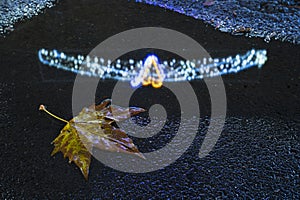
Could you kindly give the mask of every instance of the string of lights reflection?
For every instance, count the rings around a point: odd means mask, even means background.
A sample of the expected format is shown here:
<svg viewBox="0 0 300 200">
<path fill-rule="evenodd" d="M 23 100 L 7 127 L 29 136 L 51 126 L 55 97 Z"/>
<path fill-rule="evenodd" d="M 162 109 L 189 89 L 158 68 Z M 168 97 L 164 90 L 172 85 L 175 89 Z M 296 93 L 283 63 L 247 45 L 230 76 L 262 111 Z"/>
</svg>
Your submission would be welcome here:
<svg viewBox="0 0 300 200">
<path fill-rule="evenodd" d="M 96 77 L 103 79 L 111 79 L 123 81 L 129 81 L 132 87 L 135 87 L 151 85 L 155 88 L 160 88 L 163 84 L 163 82 L 169 82 L 188 81 L 234 73 L 256 66 L 260 69 L 267 60 L 267 54 L 266 50 L 251 50 L 242 55 L 230 56 L 226 58 L 204 58 L 201 60 L 180 60 L 162 61 L 154 54 L 149 55 L 143 60 L 133 60 L 135 59 L 123 60 L 117 59 L 115 62 L 98 57 L 85 56 L 79 55 L 75 56 L 71 56 L 56 50 L 51 50 L 41 49 L 38 53 L 39 59 L 43 64 L 79 74 Z"/>
</svg>

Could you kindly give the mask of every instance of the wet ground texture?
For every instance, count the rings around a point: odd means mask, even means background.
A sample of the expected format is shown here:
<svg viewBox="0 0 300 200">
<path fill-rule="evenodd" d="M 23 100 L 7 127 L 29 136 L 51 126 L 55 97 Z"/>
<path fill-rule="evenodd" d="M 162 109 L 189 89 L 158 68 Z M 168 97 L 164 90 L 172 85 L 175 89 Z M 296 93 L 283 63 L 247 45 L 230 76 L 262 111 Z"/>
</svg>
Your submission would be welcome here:
<svg viewBox="0 0 300 200">
<path fill-rule="evenodd" d="M 1 14 L 0 23 L 0 36 L 4 36 L 8 33 L 14 30 L 14 24 L 22 20 L 25 20 L 37 15 L 45 8 L 50 8 L 54 6 L 55 0 L 16 0 L 18 1 L 12 0 L 4 0 L 0 1 L 0 16 Z"/>
<path fill-rule="evenodd" d="M 181 13 L 195 18 L 200 19 L 213 26 L 217 29 L 223 32 L 228 32 L 234 35 L 244 35 L 248 37 L 261 37 L 267 42 L 274 40 L 286 41 L 298 44 L 300 43 L 300 33 L 299 29 L 300 25 L 300 2 L 296 0 L 295 1 L 279 0 L 208 0 L 204 1 L 196 0 L 177 1 L 159 0 L 135 0 L 138 2 L 143 2 L 148 4 L 155 5 Z"/>
<path fill-rule="evenodd" d="M 203 22 L 172 11 L 148 5 L 118 0 L 96 1 L 64 0 L 51 9 L 46 9 L 44 13 L 22 23 L 16 24 L 15 30 L 4 38 L 0 38 L 0 58 L 1 62 L 0 85 L 1 126 L 0 144 L 1 148 L 0 167 L 0 193 L 2 199 L 53 199 L 64 198 L 69 199 L 98 198 L 102 199 L 123 198 L 143 199 L 172 198 L 248 198 L 271 199 L 279 198 L 300 199 L 300 131 L 299 80 L 300 76 L 299 65 L 299 46 L 291 43 L 275 41 L 267 43 L 261 38 L 248 38 L 220 32 Z M 50 156 L 53 147 L 50 143 L 65 125 L 38 111 L 38 107 L 42 102 L 52 111 L 67 119 L 72 118 L 72 91 L 75 74 L 50 68 L 39 63 L 36 52 L 41 48 L 58 49 L 65 52 L 86 54 L 106 38 L 125 30 L 146 26 L 156 26 L 174 29 L 188 35 L 199 42 L 213 57 L 222 57 L 243 53 L 252 48 L 268 50 L 268 62 L 260 69 L 254 68 L 235 74 L 223 76 L 227 96 L 228 110 L 224 129 L 213 151 L 207 157 L 199 158 L 198 154 L 210 120 L 210 99 L 204 81 L 192 81 L 191 84 L 198 97 L 201 114 L 199 121 L 199 129 L 193 143 L 180 159 L 164 169 L 144 174 L 134 174 L 115 171 L 93 158 L 91 165 L 89 180 L 85 181 L 79 169 L 73 164 L 68 164 L 61 154 Z M 169 141 L 175 133 L 169 130 L 180 125 L 176 117 L 171 127 L 166 126 L 157 136 L 147 140 L 132 138 L 143 153 L 160 148 Z M 137 95 L 130 103 L 134 106 L 149 106 L 159 100 L 161 104 L 170 105 L 170 98 L 158 98 L 155 92 L 149 92 L 146 97 Z M 116 81 L 101 81 L 97 93 L 97 101 L 110 97 Z M 171 122 L 173 114 L 177 114 L 179 108 L 172 108 L 169 114 Z M 142 116 L 133 119 L 146 124 Z M 193 134 L 185 126 L 187 137 Z M 165 58 L 163 53 L 158 56 Z M 198 120 L 193 118 L 186 121 Z"/>
</svg>

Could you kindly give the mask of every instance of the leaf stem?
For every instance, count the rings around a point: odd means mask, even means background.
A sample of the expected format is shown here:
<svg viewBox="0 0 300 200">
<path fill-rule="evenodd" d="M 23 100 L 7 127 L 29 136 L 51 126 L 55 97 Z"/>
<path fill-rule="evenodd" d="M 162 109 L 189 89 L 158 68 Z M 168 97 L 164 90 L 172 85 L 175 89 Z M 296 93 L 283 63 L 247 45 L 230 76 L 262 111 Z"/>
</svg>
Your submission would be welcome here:
<svg viewBox="0 0 300 200">
<path fill-rule="evenodd" d="M 44 105 L 40 105 L 39 110 L 45 111 L 46 113 L 55 118 L 66 123 L 70 123 L 68 121 L 57 116 L 48 111 Z"/>
</svg>

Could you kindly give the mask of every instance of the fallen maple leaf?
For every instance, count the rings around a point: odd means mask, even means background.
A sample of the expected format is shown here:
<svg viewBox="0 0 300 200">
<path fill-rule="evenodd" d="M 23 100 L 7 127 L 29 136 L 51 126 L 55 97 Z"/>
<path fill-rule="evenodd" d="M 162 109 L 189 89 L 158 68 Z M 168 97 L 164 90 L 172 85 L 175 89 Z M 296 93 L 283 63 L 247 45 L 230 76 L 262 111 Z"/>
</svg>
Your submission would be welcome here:
<svg viewBox="0 0 300 200">
<path fill-rule="evenodd" d="M 110 105 L 111 100 L 104 100 L 102 103 L 96 106 L 95 105 L 83 109 L 78 115 L 69 121 L 63 119 L 51 113 L 41 104 L 39 109 L 44 111 L 55 118 L 67 123 L 58 136 L 52 143 L 54 145 L 54 149 L 50 156 L 52 156 L 58 152 L 61 151 L 65 157 L 69 157 L 69 163 L 74 162 L 80 169 L 85 178 L 88 179 L 89 168 L 91 160 L 91 153 L 92 148 L 96 148 L 102 150 L 114 152 L 119 152 L 131 154 L 138 156 L 144 159 L 144 156 L 139 151 L 124 131 L 112 125 L 113 122 L 121 121 L 127 119 L 131 116 L 145 111 L 145 110 L 141 108 L 131 107 L 126 109 L 115 105 Z"/>
</svg>

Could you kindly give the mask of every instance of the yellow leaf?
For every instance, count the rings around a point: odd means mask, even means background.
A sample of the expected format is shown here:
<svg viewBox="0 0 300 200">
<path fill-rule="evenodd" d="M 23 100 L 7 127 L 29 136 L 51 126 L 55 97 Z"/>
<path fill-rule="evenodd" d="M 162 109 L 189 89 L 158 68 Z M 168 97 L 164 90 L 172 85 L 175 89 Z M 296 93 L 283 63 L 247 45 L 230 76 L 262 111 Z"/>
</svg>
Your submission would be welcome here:
<svg viewBox="0 0 300 200">
<path fill-rule="evenodd" d="M 64 157 L 68 157 L 69 162 L 74 162 L 80 169 L 86 179 L 88 179 L 89 169 L 91 158 L 91 151 L 93 147 L 101 150 L 131 154 L 144 158 L 132 141 L 125 132 L 112 125 L 113 122 L 124 120 L 131 116 L 145 111 L 144 109 L 132 107 L 126 109 L 118 106 L 110 105 L 111 101 L 109 100 L 104 100 L 100 105 L 94 106 L 90 106 L 89 108 L 85 108 L 75 117 L 71 120 L 69 122 L 51 113 L 41 104 L 40 109 L 44 111 L 56 118 L 67 123 L 58 136 L 52 143 L 54 145 L 54 149 L 51 154 L 52 156 L 59 152 L 63 153 Z"/>
<path fill-rule="evenodd" d="M 64 157 L 68 157 L 69 159 L 69 163 L 74 162 L 80 169 L 86 180 L 87 179 L 88 179 L 89 168 L 91 159 L 91 155 L 87 148 L 85 147 L 80 138 L 76 129 L 72 127 L 73 126 L 69 123 L 62 129 L 59 135 L 52 143 L 54 145 L 54 149 L 51 154 L 52 157 L 55 154 L 60 151 L 63 153 Z"/>
</svg>

